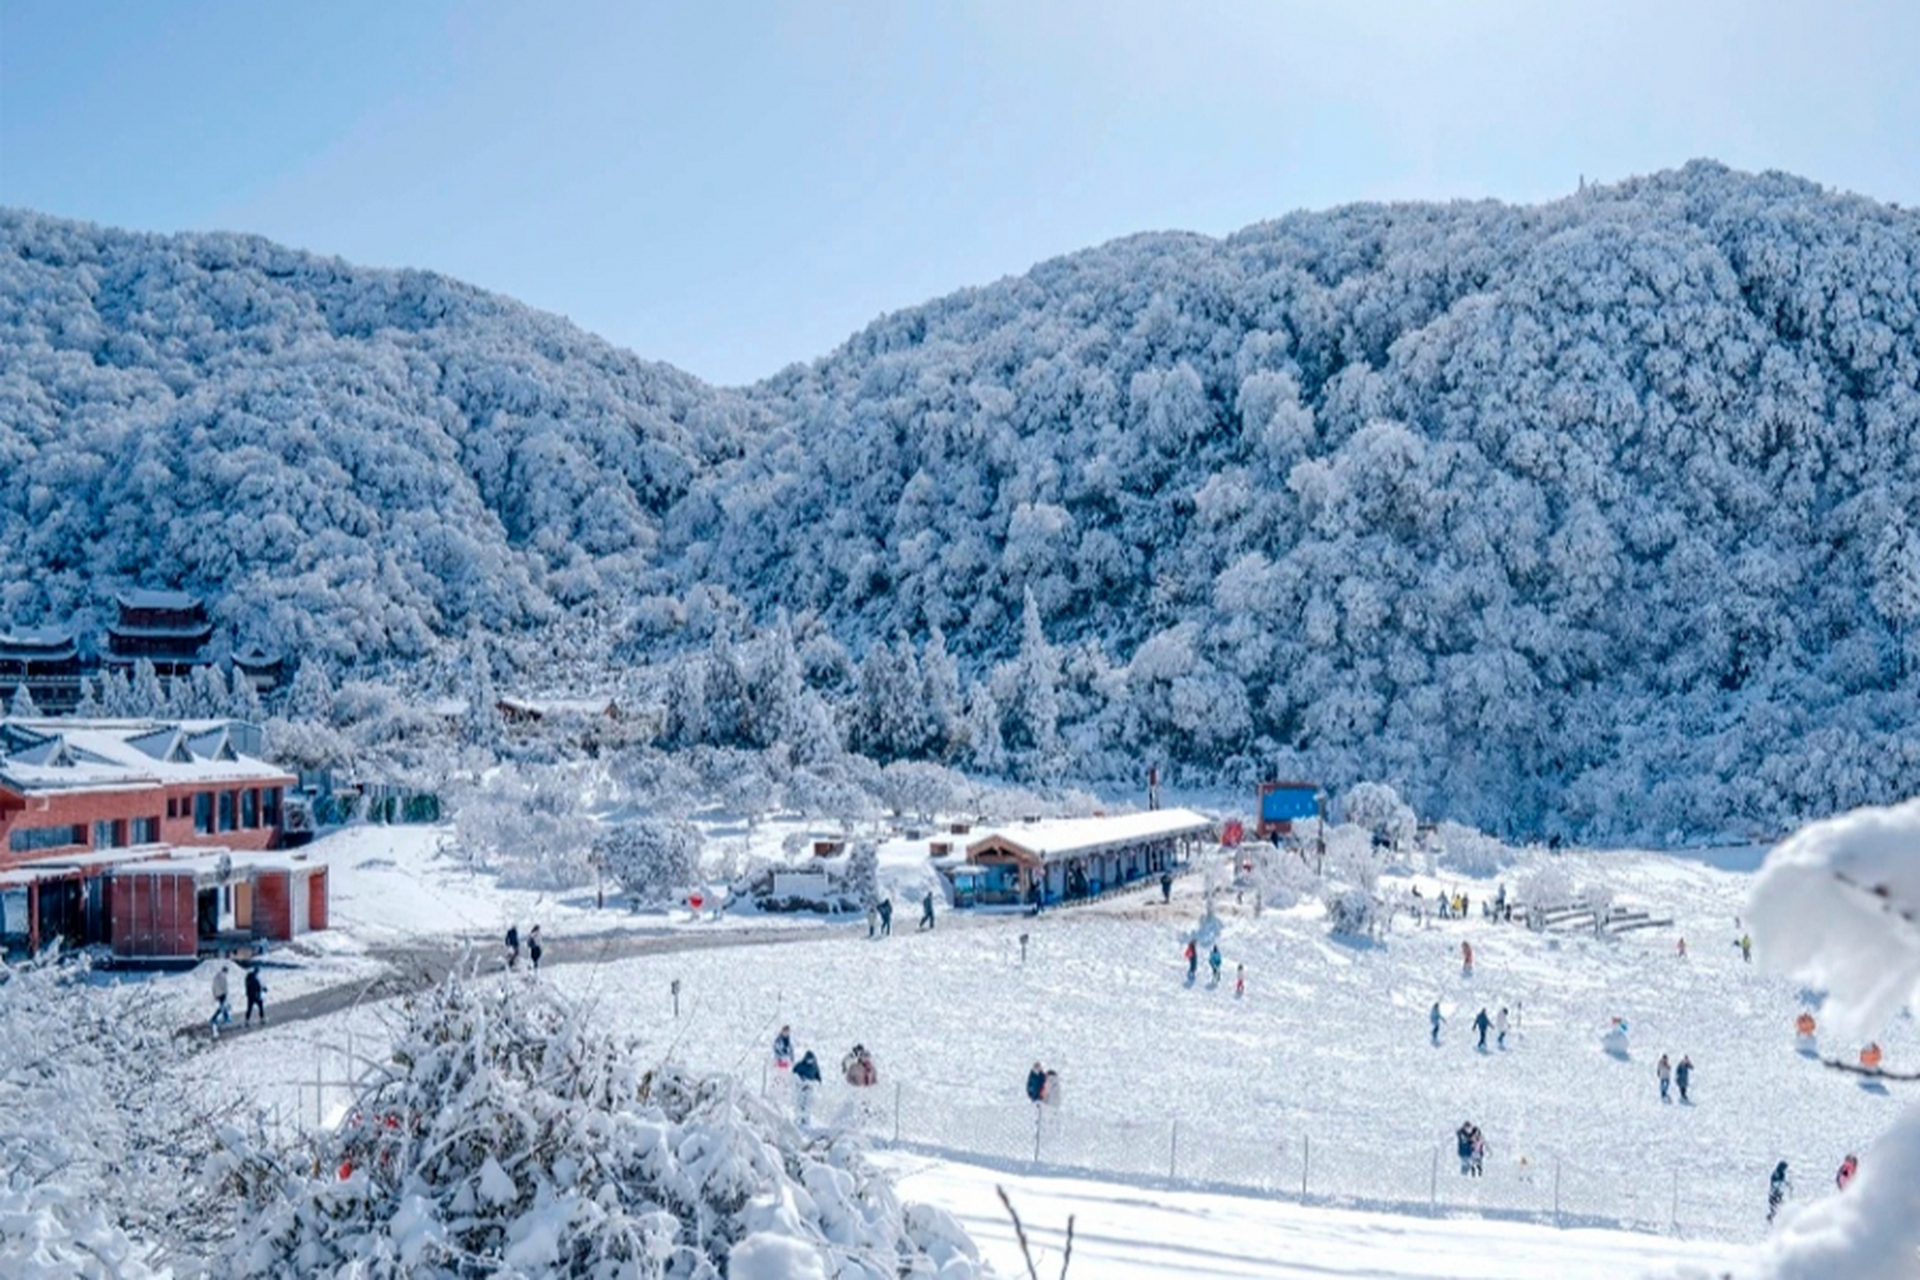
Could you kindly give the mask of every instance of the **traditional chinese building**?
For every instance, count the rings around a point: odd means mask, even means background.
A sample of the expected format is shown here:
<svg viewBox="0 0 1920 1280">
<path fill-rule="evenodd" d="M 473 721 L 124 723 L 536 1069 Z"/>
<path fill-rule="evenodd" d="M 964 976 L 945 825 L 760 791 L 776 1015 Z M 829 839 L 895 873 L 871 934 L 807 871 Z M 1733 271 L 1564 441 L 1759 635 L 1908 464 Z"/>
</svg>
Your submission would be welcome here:
<svg viewBox="0 0 1920 1280">
<path fill-rule="evenodd" d="M 69 628 L 33 628 L 0 634 L 0 699 L 11 700 L 24 683 L 36 709 L 53 715 L 71 712 L 79 702 L 83 665 L 74 632 Z"/>
<path fill-rule="evenodd" d="M 138 589 L 122 593 L 116 598 L 117 618 L 107 629 L 107 644 L 102 658 L 109 667 L 127 669 L 143 658 L 151 662 L 161 677 L 169 679 L 190 674 L 193 668 L 207 664 L 206 648 L 214 630 L 201 599 L 185 592 Z"/>
</svg>

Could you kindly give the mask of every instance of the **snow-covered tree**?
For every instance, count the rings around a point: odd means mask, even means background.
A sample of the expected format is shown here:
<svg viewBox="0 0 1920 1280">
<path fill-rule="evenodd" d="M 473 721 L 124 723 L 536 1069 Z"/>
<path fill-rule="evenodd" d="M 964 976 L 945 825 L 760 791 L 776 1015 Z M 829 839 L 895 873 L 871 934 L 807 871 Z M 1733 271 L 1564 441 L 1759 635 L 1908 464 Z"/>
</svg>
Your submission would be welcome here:
<svg viewBox="0 0 1920 1280">
<path fill-rule="evenodd" d="M 19 718 L 36 718 L 39 713 L 28 686 L 23 681 L 16 686 L 7 707 L 8 715 Z"/>
<path fill-rule="evenodd" d="M 1346 821 L 1364 828 L 1377 838 L 1397 849 L 1412 841 L 1418 826 L 1416 815 L 1393 787 L 1384 783 L 1363 780 L 1348 788 L 1341 796 L 1341 805 Z"/>
<path fill-rule="evenodd" d="M 637 906 L 674 902 L 698 881 L 703 840 L 698 828 L 681 818 L 650 816 L 605 826 L 593 836 L 593 854 L 605 871 L 619 881 L 624 893 Z"/>
<path fill-rule="evenodd" d="M 169 697 L 161 682 L 154 664 L 143 656 L 134 663 L 131 687 L 129 714 L 152 717 L 168 715 Z"/>
<path fill-rule="evenodd" d="M 364 1274 L 447 1280 L 485 1273 L 538 1280 L 619 1275 L 637 1280 L 924 1275 L 966 1280 L 980 1273 L 976 1251 L 961 1227 L 944 1213 L 900 1204 L 887 1181 L 846 1144 L 808 1138 L 731 1079 L 696 1077 L 653 1062 L 632 1045 L 597 1035 L 585 1013 L 546 984 L 469 984 L 457 978 L 411 1002 L 387 1063 L 353 1105 L 347 1125 L 316 1140 L 283 1148 L 231 1136 L 215 1171 L 243 1202 L 248 1224 L 221 1249 L 220 1273 L 239 1277 Z"/>
<path fill-rule="evenodd" d="M 285 711 L 288 719 L 316 724 L 327 724 L 333 719 L 334 685 L 325 667 L 317 658 L 302 662 L 296 672 L 286 695 Z"/>
</svg>

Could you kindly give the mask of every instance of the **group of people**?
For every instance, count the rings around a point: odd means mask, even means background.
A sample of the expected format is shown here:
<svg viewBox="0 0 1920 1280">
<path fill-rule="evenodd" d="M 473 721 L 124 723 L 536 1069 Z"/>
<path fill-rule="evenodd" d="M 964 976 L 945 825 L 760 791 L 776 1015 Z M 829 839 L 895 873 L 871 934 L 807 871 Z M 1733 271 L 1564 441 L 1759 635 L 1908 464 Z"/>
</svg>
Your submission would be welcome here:
<svg viewBox="0 0 1920 1280">
<path fill-rule="evenodd" d="M 1462 1176 L 1483 1176 L 1486 1147 L 1484 1136 L 1479 1128 L 1470 1121 L 1465 1121 L 1456 1132 L 1456 1147 L 1461 1166 Z"/>
<path fill-rule="evenodd" d="M 1791 1185 L 1788 1175 L 1788 1162 L 1782 1159 L 1775 1167 L 1770 1177 L 1769 1183 L 1766 1220 L 1772 1224 L 1782 1203 L 1791 1190 Z M 1844 1157 L 1835 1175 L 1836 1190 L 1844 1192 L 1858 1172 L 1859 1162 L 1855 1154 L 1849 1153 Z"/>
<path fill-rule="evenodd" d="M 1186 981 L 1190 987 L 1196 980 L 1200 953 L 1195 939 L 1189 938 L 1182 953 L 1186 963 Z M 1211 945 L 1207 953 L 1207 961 L 1211 972 L 1210 986 L 1218 987 L 1222 978 L 1223 956 L 1216 942 Z M 1236 966 L 1234 993 L 1237 998 L 1245 995 L 1245 965 L 1241 963 Z"/>
<path fill-rule="evenodd" d="M 1496 1033 L 1496 1044 L 1499 1049 L 1504 1050 L 1509 1029 L 1509 1014 L 1507 1008 L 1502 1006 L 1496 1015 L 1490 1018 L 1486 1007 L 1481 1007 L 1472 1024 L 1478 1034 L 1478 1050 L 1484 1053 L 1487 1049 L 1487 1038 L 1490 1030 Z M 1438 1026 L 1436 1021 L 1434 1029 L 1437 1043 L 1437 1034 Z M 1437 1014 L 1438 1008 L 1437 1002 L 1434 1008 Z"/>
<path fill-rule="evenodd" d="M 1030 1101 L 1036 1104 L 1058 1105 L 1060 1098 L 1058 1073 L 1043 1067 L 1042 1063 L 1035 1061 L 1031 1068 L 1026 1081 L 1026 1093 Z"/>
<path fill-rule="evenodd" d="M 529 960 L 533 969 L 538 971 L 543 953 L 540 925 L 536 924 L 531 927 L 526 937 L 526 947 Z M 505 943 L 508 953 L 508 969 L 517 969 L 520 956 L 522 939 L 517 924 L 510 924 L 505 936 Z"/>
<path fill-rule="evenodd" d="M 868 903 L 866 914 L 869 938 L 890 937 L 893 914 L 893 904 L 890 897 L 882 896 Z M 935 926 L 935 900 L 933 892 L 929 890 L 923 896 L 921 903 L 921 915 L 915 931 L 932 930 Z"/>
<path fill-rule="evenodd" d="M 216 962 L 212 978 L 212 994 L 215 1006 L 208 1023 L 212 1032 L 216 1037 L 221 1026 L 231 1024 L 227 964 L 223 960 Z M 267 1018 L 264 1002 L 265 988 L 257 963 L 246 967 L 243 985 L 246 1002 L 242 1025 L 250 1025 L 257 1010 L 263 1026 Z"/>
<path fill-rule="evenodd" d="M 796 1113 L 803 1124 L 809 1119 L 813 1094 L 823 1080 L 816 1053 L 809 1049 L 796 1058 L 790 1025 L 782 1025 L 773 1040 L 772 1049 L 774 1065 L 777 1071 L 790 1072 L 795 1092 Z M 857 1042 L 841 1061 L 842 1076 L 849 1085 L 858 1088 L 872 1087 L 878 1083 L 877 1066 L 870 1050 Z"/>
<path fill-rule="evenodd" d="M 1680 1100 L 1683 1104 L 1690 1104 L 1689 1089 L 1694 1067 L 1689 1056 L 1683 1055 L 1678 1065 L 1671 1064 L 1668 1055 L 1663 1053 L 1655 1066 L 1661 1102 L 1670 1102 L 1670 1086 L 1677 1086 Z"/>
</svg>

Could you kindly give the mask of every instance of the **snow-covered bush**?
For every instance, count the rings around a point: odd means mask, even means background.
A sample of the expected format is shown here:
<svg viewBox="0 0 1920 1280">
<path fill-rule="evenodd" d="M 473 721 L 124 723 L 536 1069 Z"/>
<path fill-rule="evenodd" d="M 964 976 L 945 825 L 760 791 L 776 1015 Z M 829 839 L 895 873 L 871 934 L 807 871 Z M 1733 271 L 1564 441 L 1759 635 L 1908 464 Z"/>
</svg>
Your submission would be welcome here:
<svg viewBox="0 0 1920 1280">
<path fill-rule="evenodd" d="M 1457 874 L 1481 878 L 1494 876 L 1513 864 L 1517 856 L 1514 849 L 1497 838 L 1471 827 L 1452 822 L 1440 822 L 1432 835 L 1436 865 Z"/>
<path fill-rule="evenodd" d="M 1326 911 L 1329 931 L 1337 935 L 1359 938 L 1375 938 L 1385 925 L 1379 901 L 1372 893 L 1354 884 L 1329 884 L 1322 892 L 1322 901 Z"/>
<path fill-rule="evenodd" d="M 636 906 L 671 902 L 699 879 L 702 838 L 699 829 L 683 819 L 660 816 L 648 816 L 604 827 L 593 836 L 594 855 L 608 874 L 614 876 Z"/>
<path fill-rule="evenodd" d="M 1328 828 L 1325 835 L 1325 854 L 1322 870 L 1329 882 L 1355 886 L 1369 894 L 1373 893 L 1387 860 L 1386 851 L 1376 847 L 1371 831 L 1359 826 L 1345 824 Z"/>
<path fill-rule="evenodd" d="M 0 967 L 0 1153 L 4 1153 L 5 1177 L 0 1183 L 0 1276 L 53 1280 L 141 1279 L 164 1268 L 156 1242 L 218 1231 L 194 1195 L 197 1168 L 207 1149 L 206 1097 L 186 1088 L 176 1073 L 180 1058 L 163 1008 L 142 989 L 101 987 L 87 981 L 85 965 L 75 962 Z"/>
<path fill-rule="evenodd" d="M 570 766 L 507 764 L 478 784 L 458 791 L 453 798 L 457 852 L 478 868 L 497 872 L 504 885 L 561 890 L 593 882 L 592 845 L 596 825 L 584 810 L 588 779 Z"/>
<path fill-rule="evenodd" d="M 1419 826 L 1416 815 L 1392 786 L 1377 782 L 1358 782 L 1345 792 L 1341 802 L 1346 822 L 1365 828 L 1375 837 L 1396 848 L 1411 840 Z"/>
<path fill-rule="evenodd" d="M 1518 879 L 1515 898 L 1527 908 L 1552 908 L 1570 905 L 1580 900 L 1572 877 L 1560 863 L 1550 862 L 1531 868 Z"/>
<path fill-rule="evenodd" d="M 1257 893 L 1263 906 L 1275 909 L 1287 909 L 1315 891 L 1320 882 L 1306 856 L 1291 848 L 1256 843 L 1244 846 L 1238 852 L 1240 861 L 1251 864 L 1251 870 L 1241 873 L 1247 884 Z"/>
<path fill-rule="evenodd" d="M 315 1146 L 281 1149 L 234 1140 L 217 1171 L 246 1204 L 249 1226 L 221 1250 L 219 1273 L 235 1278 L 297 1275 L 403 1276 L 416 1280 L 495 1275 L 534 1280 L 587 1277 L 681 1280 L 780 1276 L 886 1280 L 907 1276 L 965 1280 L 980 1274 L 973 1245 L 949 1215 L 901 1206 L 887 1181 L 845 1140 L 807 1137 L 731 1078 L 695 1076 L 648 1063 L 634 1046 L 594 1033 L 583 1010 L 543 984 L 477 985 L 456 979 L 412 1001 L 385 1072 L 359 1096 L 346 1123 Z"/>
</svg>

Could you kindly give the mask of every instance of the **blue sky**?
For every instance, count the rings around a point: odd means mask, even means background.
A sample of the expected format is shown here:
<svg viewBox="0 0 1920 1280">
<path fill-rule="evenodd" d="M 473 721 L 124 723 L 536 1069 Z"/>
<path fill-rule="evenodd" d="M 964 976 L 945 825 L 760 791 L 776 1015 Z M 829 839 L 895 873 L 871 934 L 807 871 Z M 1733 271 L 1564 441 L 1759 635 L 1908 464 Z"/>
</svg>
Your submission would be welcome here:
<svg viewBox="0 0 1920 1280">
<path fill-rule="evenodd" d="M 1707 155 L 1743 169 L 1782 169 L 1886 200 L 1920 203 L 1919 5 L 1765 0 L 1334 3 L 1090 0 L 764 2 L 333 0 L 321 5 L 133 0 L 0 0 L 0 203 L 136 229 L 237 229 L 365 264 L 433 268 L 559 313 L 627 348 L 731 384 L 825 353 L 875 316 L 1126 233 L 1177 228 L 1219 234 L 1294 210 L 1363 200 L 1492 196 L 1528 202 Z"/>
</svg>

